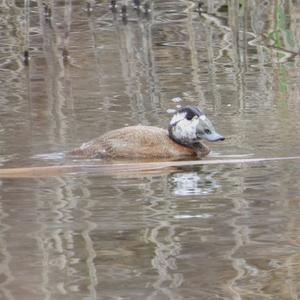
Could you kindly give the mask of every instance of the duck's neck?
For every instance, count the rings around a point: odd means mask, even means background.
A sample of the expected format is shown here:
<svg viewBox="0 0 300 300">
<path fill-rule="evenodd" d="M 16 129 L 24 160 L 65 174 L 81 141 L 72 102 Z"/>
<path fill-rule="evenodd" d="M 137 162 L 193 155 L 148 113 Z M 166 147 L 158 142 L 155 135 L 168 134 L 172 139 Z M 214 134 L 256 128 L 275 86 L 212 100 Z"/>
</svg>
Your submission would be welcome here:
<svg viewBox="0 0 300 300">
<path fill-rule="evenodd" d="M 185 147 L 186 147 L 190 148 L 194 150 L 198 157 L 202 157 L 207 155 L 210 151 L 210 149 L 203 143 L 199 141 L 194 141 L 192 142 L 188 141 L 184 141 L 177 139 L 175 135 L 173 133 L 171 126 L 170 126 L 168 130 L 169 136 L 170 139 L 176 143 Z"/>
</svg>

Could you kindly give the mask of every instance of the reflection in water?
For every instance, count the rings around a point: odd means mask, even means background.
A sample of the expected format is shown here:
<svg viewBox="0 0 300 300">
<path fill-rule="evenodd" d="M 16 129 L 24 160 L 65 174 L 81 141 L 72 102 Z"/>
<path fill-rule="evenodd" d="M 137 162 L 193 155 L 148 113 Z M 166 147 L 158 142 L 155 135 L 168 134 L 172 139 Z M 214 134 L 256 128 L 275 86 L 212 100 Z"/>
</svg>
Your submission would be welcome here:
<svg viewBox="0 0 300 300">
<path fill-rule="evenodd" d="M 1 233 L 0 237 L 1 257 L 2 257 L 0 267 L 1 265 L 1 277 L 3 278 L 0 287 L 1 294 L 1 298 L 10 299 L 14 299 L 10 290 L 8 286 L 13 280 L 14 278 L 10 269 L 9 265 L 11 261 L 11 257 L 12 257 L 8 248 L 7 249 L 7 244 L 4 238 L 2 237 L 4 236 L 6 231 L 9 230 L 9 226 L 5 223 L 5 218 L 7 218 L 7 214 L 5 214 L 3 210 L 1 204 L 0 211 L 0 215 Z"/>
<path fill-rule="evenodd" d="M 43 197 L 40 197 L 39 206 L 39 217 L 38 221 L 42 227 L 36 235 L 36 239 L 42 256 L 43 268 L 42 289 L 47 299 L 56 299 L 61 295 L 75 295 L 81 292 L 83 286 L 87 288 L 92 299 L 97 299 L 97 294 L 96 287 L 98 282 L 96 268 L 94 262 L 96 255 L 91 236 L 96 224 L 90 220 L 92 210 L 95 202 L 90 200 L 90 192 L 88 189 L 89 181 L 85 180 L 81 180 L 82 186 L 79 191 L 81 195 L 81 200 L 76 194 L 76 187 L 71 180 L 61 180 L 56 181 L 57 188 L 52 192 L 56 195 L 56 201 L 52 204 L 42 201 Z M 75 224 L 77 217 L 80 217 L 80 222 Z M 53 214 L 49 219 L 49 208 Z M 81 276 L 83 271 L 88 276 Z M 78 243 L 83 246 L 79 248 L 77 247 Z M 80 264 L 84 261 L 84 265 Z"/>
<path fill-rule="evenodd" d="M 227 138 L 224 143 L 211 146 L 213 150 L 211 157 L 242 156 L 250 153 L 253 157 L 298 156 L 300 147 L 299 136 L 299 24 L 300 8 L 298 1 L 204 1 L 199 10 L 196 1 L 147 1 L 152 12 L 146 16 L 143 10 L 147 2 L 142 1 L 140 12 L 128 2 L 126 23 L 120 15 L 121 0 L 115 13 L 109 9 L 110 1 L 89 1 L 90 12 L 85 1 L 35 1 L 5 1 L 0 4 L 2 15 L 0 26 L 0 165 L 6 167 L 35 164 L 66 163 L 60 153 L 111 129 L 139 123 L 166 127 L 169 119 L 167 112 L 176 108 L 178 96 L 182 105 L 200 105 L 215 122 Z M 295 163 L 282 161 L 247 165 L 220 165 L 186 168 L 153 174 L 149 173 L 112 177 L 73 174 L 67 177 L 27 179 L 2 179 L 0 195 L 0 297 L 6 299 L 206 299 L 298 299 L 300 292 L 298 276 L 299 262 L 299 184 L 299 166 Z M 22 55 L 28 47 L 30 56 L 29 66 L 23 64 Z M 46 19 L 44 3 L 53 12 Z M 44 155 L 54 152 L 59 156 Z"/>
<path fill-rule="evenodd" d="M 156 224 L 155 227 L 146 229 L 147 239 L 155 245 L 153 260 L 152 258 L 151 263 L 157 274 L 157 279 L 152 284 L 154 291 L 146 299 L 156 299 L 162 295 L 166 296 L 166 299 L 183 299 L 175 290 L 180 287 L 184 279 L 182 274 L 178 270 L 176 259 L 177 255 L 180 255 L 181 247 L 180 242 L 176 233 L 177 226 L 173 224 L 172 218 L 176 212 L 176 206 L 172 205 L 171 199 L 167 199 L 162 203 L 161 199 L 152 195 L 150 199 L 150 213 L 148 217 L 152 224 Z"/>
<path fill-rule="evenodd" d="M 217 182 L 213 178 L 213 174 L 206 175 L 203 179 L 199 176 L 199 173 L 195 172 L 184 172 L 182 173 L 175 173 L 173 177 L 172 176 L 172 181 L 175 186 L 174 190 L 174 194 L 178 196 L 201 195 L 209 194 L 215 191 L 219 186 Z"/>
</svg>

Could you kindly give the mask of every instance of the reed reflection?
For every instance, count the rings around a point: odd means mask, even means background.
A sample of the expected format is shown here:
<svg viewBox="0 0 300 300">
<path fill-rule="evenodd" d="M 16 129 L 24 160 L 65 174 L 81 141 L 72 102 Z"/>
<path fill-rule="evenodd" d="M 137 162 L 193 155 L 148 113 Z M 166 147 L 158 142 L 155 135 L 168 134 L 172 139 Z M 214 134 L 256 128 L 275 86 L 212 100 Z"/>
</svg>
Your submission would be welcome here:
<svg viewBox="0 0 300 300">
<path fill-rule="evenodd" d="M 89 181 L 82 179 L 80 188 L 71 180 L 58 178 L 55 184 L 56 188 L 52 190 L 52 203 L 49 203 L 49 193 L 45 192 L 39 195 L 38 207 L 39 217 L 37 221 L 41 226 L 35 237 L 42 256 L 42 264 L 43 268 L 42 277 L 42 290 L 44 291 L 46 299 L 56 299 L 64 295 L 73 295 L 72 297 L 80 297 L 84 290 L 88 289 L 88 294 L 91 299 L 97 299 L 97 294 L 96 287 L 98 282 L 96 268 L 94 262 L 96 256 L 91 235 L 96 226 L 96 224 L 90 220 L 92 210 L 95 202 L 90 200 Z M 47 182 L 41 182 L 41 187 L 47 187 Z"/>
</svg>

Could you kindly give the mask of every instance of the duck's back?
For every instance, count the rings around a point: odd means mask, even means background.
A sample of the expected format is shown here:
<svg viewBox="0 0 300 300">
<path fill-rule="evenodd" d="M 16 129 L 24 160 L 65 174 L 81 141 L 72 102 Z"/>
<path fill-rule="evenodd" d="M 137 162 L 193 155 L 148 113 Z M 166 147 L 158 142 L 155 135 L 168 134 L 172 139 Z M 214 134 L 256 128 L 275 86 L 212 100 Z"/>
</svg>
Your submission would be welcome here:
<svg viewBox="0 0 300 300">
<path fill-rule="evenodd" d="M 72 155 L 88 158 L 106 158 L 104 157 L 113 158 L 133 158 L 131 157 L 140 158 L 166 158 L 190 156 L 195 156 L 196 154 L 194 150 L 176 143 L 169 138 L 167 130 L 156 127 L 148 126 L 139 126 L 132 126 L 110 131 L 95 139 L 81 145 L 81 147 L 77 148 L 69 153 Z"/>
</svg>

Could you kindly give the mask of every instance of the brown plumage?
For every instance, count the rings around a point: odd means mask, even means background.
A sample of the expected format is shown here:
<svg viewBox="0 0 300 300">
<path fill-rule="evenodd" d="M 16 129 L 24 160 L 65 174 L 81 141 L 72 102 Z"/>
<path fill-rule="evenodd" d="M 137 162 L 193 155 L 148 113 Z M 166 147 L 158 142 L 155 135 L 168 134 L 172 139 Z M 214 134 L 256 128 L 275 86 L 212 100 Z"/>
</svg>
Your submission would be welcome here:
<svg viewBox="0 0 300 300">
<path fill-rule="evenodd" d="M 149 126 L 132 126 L 110 131 L 97 138 L 85 143 L 80 147 L 73 150 L 68 153 L 73 156 L 77 156 L 83 158 L 132 158 L 179 158 L 195 156 L 202 157 L 209 153 L 208 147 L 204 144 L 199 142 L 198 146 L 193 149 L 179 144 L 173 141 L 169 136 L 167 130 L 161 128 Z"/>
</svg>

